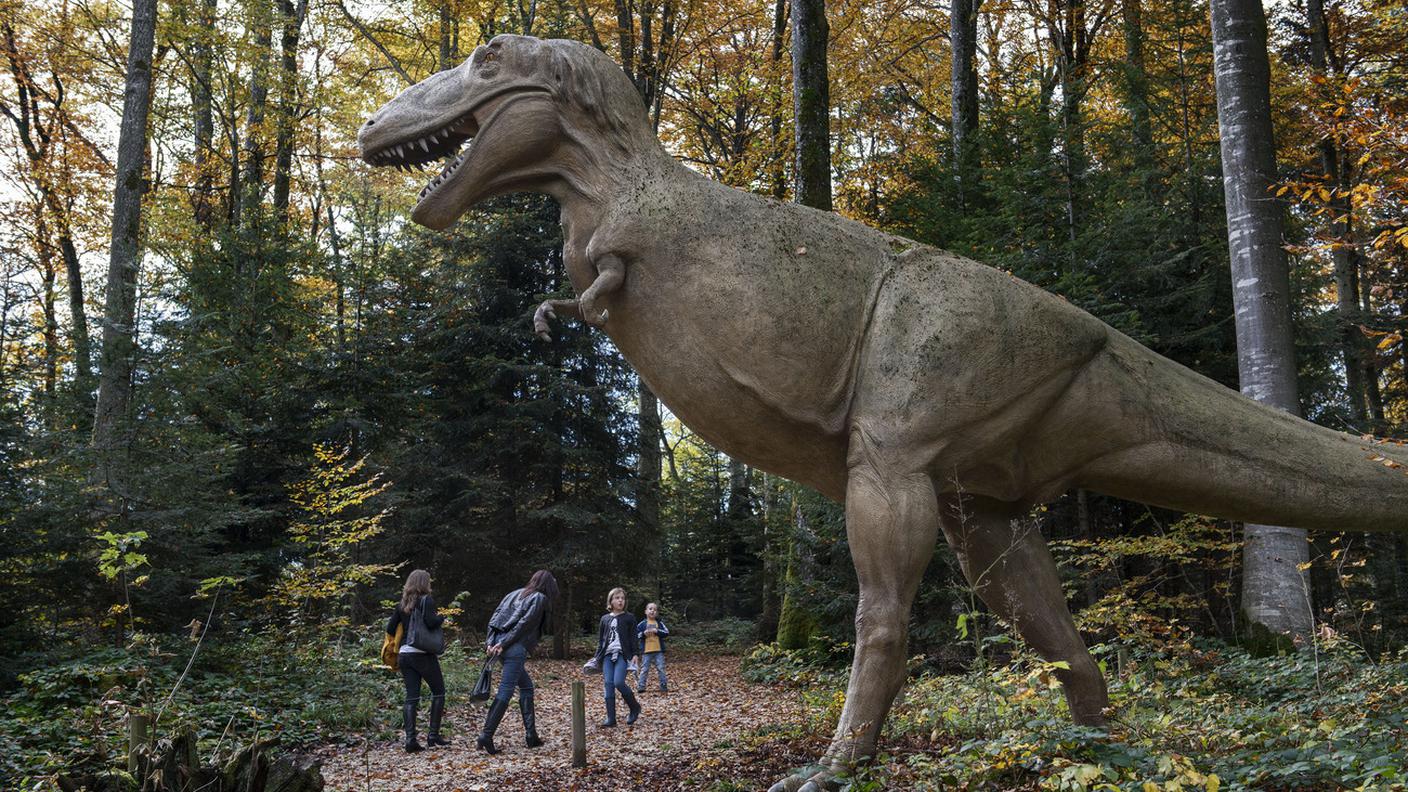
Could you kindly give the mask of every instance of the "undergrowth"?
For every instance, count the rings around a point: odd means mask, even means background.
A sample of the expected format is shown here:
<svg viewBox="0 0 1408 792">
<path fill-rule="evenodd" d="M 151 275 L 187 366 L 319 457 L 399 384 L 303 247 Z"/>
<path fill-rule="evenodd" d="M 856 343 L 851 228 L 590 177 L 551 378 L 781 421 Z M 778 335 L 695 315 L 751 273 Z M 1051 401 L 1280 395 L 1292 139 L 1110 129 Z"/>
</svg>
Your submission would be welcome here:
<svg viewBox="0 0 1408 792">
<path fill-rule="evenodd" d="M 1108 673 L 1112 706 L 1109 729 L 1073 727 L 1052 666 L 1020 655 L 1009 663 L 961 675 L 916 674 L 909 680 L 887 723 L 878 757 L 846 778 L 847 790 L 1133 790 L 1140 792 L 1187 790 L 1404 790 L 1408 782 L 1408 650 L 1374 659 L 1347 643 L 1324 645 L 1317 651 L 1258 658 L 1230 645 L 1182 643 L 1157 651 L 1133 652 L 1121 675 Z M 816 733 L 830 735 L 844 702 L 845 673 L 828 653 L 787 652 L 759 646 L 744 665 L 752 680 L 798 686 L 808 700 Z"/>
<path fill-rule="evenodd" d="M 22 658 L 16 686 L 0 698 L 0 788 L 33 789 L 54 773 L 98 772 L 125 764 L 128 712 L 141 707 L 154 718 L 154 738 L 170 737 L 186 725 L 197 731 L 201 757 L 207 761 L 258 739 L 277 737 L 282 748 L 294 748 L 362 731 L 389 732 L 400 724 L 400 677 L 378 666 L 379 636 L 345 644 L 311 642 L 303 646 L 288 636 L 261 634 L 207 637 L 181 680 L 195 647 L 192 642 L 139 634 L 126 647 L 91 649 L 62 660 L 35 657 L 27 669 Z M 470 670 L 454 646 L 443 664 L 447 678 L 468 677 Z M 450 689 L 469 690 L 462 680 Z"/>
</svg>

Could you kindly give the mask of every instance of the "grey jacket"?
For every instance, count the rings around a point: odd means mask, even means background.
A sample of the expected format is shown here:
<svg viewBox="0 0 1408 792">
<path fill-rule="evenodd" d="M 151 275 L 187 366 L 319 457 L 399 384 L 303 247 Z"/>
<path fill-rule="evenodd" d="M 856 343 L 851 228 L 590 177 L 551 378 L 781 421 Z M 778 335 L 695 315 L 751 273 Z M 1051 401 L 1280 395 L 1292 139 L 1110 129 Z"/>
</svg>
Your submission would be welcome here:
<svg viewBox="0 0 1408 792">
<path fill-rule="evenodd" d="M 489 621 L 485 646 L 500 644 L 506 649 L 515 644 L 523 645 L 529 652 L 537 645 L 545 629 L 548 617 L 546 596 L 539 591 L 520 599 L 521 588 L 507 594 L 495 610 Z"/>
</svg>

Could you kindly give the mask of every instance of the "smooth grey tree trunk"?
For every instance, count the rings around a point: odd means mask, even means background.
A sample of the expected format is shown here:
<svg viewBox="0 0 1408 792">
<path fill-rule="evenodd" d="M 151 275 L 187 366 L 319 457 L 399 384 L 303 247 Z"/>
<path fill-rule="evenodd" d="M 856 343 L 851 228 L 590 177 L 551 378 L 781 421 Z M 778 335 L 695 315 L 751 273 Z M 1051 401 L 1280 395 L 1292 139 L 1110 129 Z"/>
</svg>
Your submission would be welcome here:
<svg viewBox="0 0 1408 792">
<path fill-rule="evenodd" d="M 1241 390 L 1247 396 L 1275 408 L 1300 415 L 1289 301 L 1289 270 L 1283 243 L 1283 210 L 1270 190 L 1275 182 L 1275 153 L 1271 119 L 1266 24 L 1260 0 L 1211 0 L 1215 76 Z M 1303 529 L 1247 524 L 1245 530 L 1242 608 L 1254 631 L 1259 624 L 1277 634 L 1308 635 L 1314 625 L 1308 582 L 1300 566 L 1308 560 L 1306 533 Z"/>
<path fill-rule="evenodd" d="M 792 0 L 791 12 L 796 158 L 796 201 L 804 205 L 828 211 L 832 209 L 829 124 L 829 85 L 827 55 L 829 32 L 824 0 Z"/>
<path fill-rule="evenodd" d="M 95 483 L 119 500 L 127 498 L 125 451 L 127 442 L 135 351 L 135 319 L 136 285 L 141 253 L 140 236 L 149 107 L 152 90 L 152 59 L 158 0 L 135 0 L 116 165 L 111 248 L 102 331 L 99 386 L 94 419 Z"/>
<path fill-rule="evenodd" d="M 964 201 L 967 184 L 975 179 L 979 172 L 979 162 L 975 136 L 979 123 L 978 82 L 976 64 L 977 15 L 981 0 L 952 0 L 950 12 L 951 76 L 951 135 L 955 170 L 960 202 Z"/>
</svg>

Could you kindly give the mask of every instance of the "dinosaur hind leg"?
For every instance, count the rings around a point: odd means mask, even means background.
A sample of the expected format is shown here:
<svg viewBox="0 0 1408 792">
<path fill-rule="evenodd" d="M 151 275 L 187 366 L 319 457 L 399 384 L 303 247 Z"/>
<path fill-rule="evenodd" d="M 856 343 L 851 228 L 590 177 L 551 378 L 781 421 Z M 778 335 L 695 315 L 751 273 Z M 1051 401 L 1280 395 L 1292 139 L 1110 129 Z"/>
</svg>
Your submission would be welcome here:
<svg viewBox="0 0 1408 792">
<path fill-rule="evenodd" d="M 852 428 L 845 507 L 847 536 L 859 584 L 855 654 L 843 709 L 822 768 L 810 768 L 775 784 L 770 792 L 812 792 L 832 785 L 835 771 L 873 753 L 883 722 L 906 677 L 906 652 L 911 605 L 937 540 L 938 500 L 930 476 L 916 467 L 915 459 L 898 448 L 875 442 L 863 428 Z"/>
<path fill-rule="evenodd" d="M 1070 670 L 1057 669 L 1073 719 L 1080 724 L 1103 725 L 1108 699 L 1104 678 L 1083 643 L 1068 609 L 1056 566 L 1043 538 L 1034 526 L 1013 520 L 1012 506 L 981 497 L 948 497 L 943 501 L 940 517 L 945 536 L 957 555 L 966 578 L 986 604 L 1017 629 L 1024 640 L 1049 662 L 1064 661 Z"/>
</svg>

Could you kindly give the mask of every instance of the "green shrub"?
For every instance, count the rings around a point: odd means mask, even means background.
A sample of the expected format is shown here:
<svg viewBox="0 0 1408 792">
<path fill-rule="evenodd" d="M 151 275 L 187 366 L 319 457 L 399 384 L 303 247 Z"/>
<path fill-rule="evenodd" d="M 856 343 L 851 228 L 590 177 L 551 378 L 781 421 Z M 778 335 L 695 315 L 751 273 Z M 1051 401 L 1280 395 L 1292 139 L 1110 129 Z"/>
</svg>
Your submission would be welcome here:
<svg viewBox="0 0 1408 792">
<path fill-rule="evenodd" d="M 757 626 L 753 621 L 730 617 L 717 620 L 693 623 L 677 623 L 666 621 L 671 630 L 668 646 L 688 650 L 706 650 L 715 652 L 722 651 L 727 653 L 744 651 L 756 641 Z"/>
<path fill-rule="evenodd" d="M 1374 660 L 1347 644 L 1318 646 L 1316 651 L 1260 659 L 1238 647 L 1210 643 L 1134 653 L 1122 679 L 1110 675 L 1112 714 L 1109 730 L 1071 726 L 1061 689 L 1046 663 L 1023 656 L 1004 666 L 958 676 L 922 675 L 911 680 L 887 723 L 882 748 L 902 748 L 858 771 L 852 788 L 955 789 L 1135 790 L 1408 790 L 1408 728 L 1408 651 Z M 749 677 L 819 686 L 806 700 L 821 734 L 845 682 L 844 674 L 827 675 L 805 656 L 760 646 L 744 665 Z"/>
</svg>

